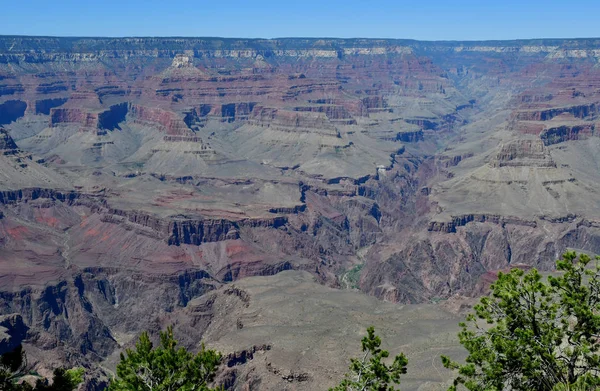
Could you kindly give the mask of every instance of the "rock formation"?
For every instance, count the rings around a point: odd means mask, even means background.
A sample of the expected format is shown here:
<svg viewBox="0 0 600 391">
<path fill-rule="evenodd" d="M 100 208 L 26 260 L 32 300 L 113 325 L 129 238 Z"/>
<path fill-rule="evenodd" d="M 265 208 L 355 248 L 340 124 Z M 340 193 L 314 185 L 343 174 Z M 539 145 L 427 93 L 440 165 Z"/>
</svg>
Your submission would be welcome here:
<svg viewBox="0 0 600 391">
<path fill-rule="evenodd" d="M 285 338 L 253 341 L 243 333 L 261 325 L 251 315 L 265 310 L 261 289 L 249 287 L 247 295 L 226 286 L 248 276 L 270 276 L 293 269 L 310 273 L 317 282 L 337 288 L 351 287 L 390 302 L 419 303 L 481 294 L 497 272 L 515 266 L 552 270 L 554 260 L 567 248 L 600 253 L 600 137 L 600 97 L 599 40 L 534 40 L 495 42 L 422 42 L 403 40 L 325 39 L 244 40 L 208 38 L 76 38 L 0 37 L 0 348 L 23 340 L 32 355 L 41 359 L 90 367 L 98 380 L 104 368 L 114 368 L 116 353 L 146 327 L 153 331 L 175 322 L 188 347 L 203 338 L 224 350 L 229 368 L 221 375 L 230 389 L 293 383 L 297 389 L 307 389 L 327 376 L 317 368 L 301 369 L 280 360 Z M 291 284 L 299 295 L 310 284 L 274 277 L 275 284 Z M 88 390 L 100 390 L 104 382 L 87 383 Z"/>
</svg>

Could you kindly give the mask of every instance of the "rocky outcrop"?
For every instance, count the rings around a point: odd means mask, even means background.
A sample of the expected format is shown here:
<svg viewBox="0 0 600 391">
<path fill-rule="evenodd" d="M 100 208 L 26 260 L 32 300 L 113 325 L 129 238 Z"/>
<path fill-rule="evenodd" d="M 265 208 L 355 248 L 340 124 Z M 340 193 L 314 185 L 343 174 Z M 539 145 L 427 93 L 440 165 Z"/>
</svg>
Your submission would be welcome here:
<svg viewBox="0 0 600 391">
<path fill-rule="evenodd" d="M 415 131 L 410 131 L 398 132 L 396 136 L 396 140 L 401 142 L 410 143 L 414 143 L 425 140 L 424 139 L 423 130 L 419 130 Z"/>
<path fill-rule="evenodd" d="M 8 190 L 0 191 L 0 204 L 2 205 L 15 204 L 19 202 L 24 202 L 39 199 L 51 199 L 66 202 L 71 202 L 80 198 L 81 194 L 75 191 L 62 191 L 53 189 L 35 188 L 28 188 L 20 190 Z"/>
<path fill-rule="evenodd" d="M 553 95 L 549 93 L 545 93 L 539 94 L 528 92 L 529 93 L 525 93 L 520 96 L 520 103 L 525 103 L 529 104 L 534 103 L 541 103 L 551 101 L 554 97 Z"/>
<path fill-rule="evenodd" d="M 590 116 L 597 115 L 598 113 L 598 105 L 594 102 L 589 104 L 577 105 L 547 109 L 517 111 L 514 115 L 514 119 L 518 121 L 548 121 L 562 114 L 566 113 L 571 114 L 574 118 L 584 119 Z"/>
<path fill-rule="evenodd" d="M 169 135 L 178 136 L 187 136 L 194 135 L 186 122 L 194 123 L 190 117 L 191 113 L 185 115 L 180 115 L 172 111 L 162 109 L 155 107 L 149 107 L 124 102 L 110 106 L 105 110 L 87 110 L 81 107 L 59 107 L 50 109 L 50 127 L 54 127 L 64 123 L 75 123 L 87 128 L 102 130 L 112 130 L 119 129 L 119 123 L 124 121 L 129 117 L 135 122 L 146 124 L 157 127 L 162 131 Z"/>
<path fill-rule="evenodd" d="M 167 240 L 169 244 L 174 245 L 188 244 L 199 245 L 204 242 L 213 242 L 239 238 L 239 233 L 237 225 L 233 222 L 222 219 L 213 220 L 209 219 L 206 220 L 180 220 L 170 222 L 168 228 L 170 234 Z"/>
<path fill-rule="evenodd" d="M 276 263 L 266 265 L 259 262 L 246 262 L 242 260 L 238 261 L 234 261 L 230 263 L 225 267 L 219 270 L 215 274 L 215 278 L 224 283 L 236 281 L 245 277 L 256 276 L 271 276 L 289 270 L 299 269 L 300 268 L 289 261 L 280 261 Z"/>
<path fill-rule="evenodd" d="M 270 127 L 280 131 L 290 132 L 321 133 L 337 137 L 337 132 L 334 124 L 332 124 L 324 113 L 317 112 L 284 110 L 277 108 L 273 108 L 256 105 L 249 120 L 250 124 L 263 127 Z"/>
<path fill-rule="evenodd" d="M 199 245 L 206 242 L 214 242 L 226 240 L 239 239 L 238 224 L 235 222 L 222 219 L 208 219 L 160 218 L 150 214 L 138 211 L 130 211 L 115 209 L 109 209 L 103 217 L 103 221 L 115 224 L 134 224 L 143 227 L 148 228 L 156 234 L 156 238 L 166 240 L 169 245 L 179 245 L 184 244 Z"/>
<path fill-rule="evenodd" d="M 15 292 L 0 291 L 0 314 L 17 314 L 22 323 L 19 332 L 28 334 L 28 329 L 36 330 L 30 337 L 28 342 L 36 342 L 45 349 L 52 349 L 65 344 L 69 345 L 69 350 L 75 348 L 78 355 L 85 355 L 89 353 L 103 356 L 113 351 L 117 345 L 108 328 L 99 320 L 94 312 L 91 304 L 86 297 L 81 295 L 82 291 L 77 279 L 73 282 L 59 282 L 38 290 L 27 289 Z"/>
<path fill-rule="evenodd" d="M 452 167 L 456 166 L 465 159 L 472 157 L 474 155 L 471 153 L 467 153 L 465 154 L 450 156 L 448 156 L 444 155 L 436 157 L 436 163 L 440 165 L 441 167 L 446 168 Z"/>
<path fill-rule="evenodd" d="M 307 106 L 295 107 L 293 111 L 306 112 L 310 112 L 325 113 L 325 114 L 329 120 L 337 124 L 346 125 L 355 125 L 356 121 L 345 108 L 345 107 L 337 105 L 320 105 L 316 106 Z"/>
<path fill-rule="evenodd" d="M 513 140 L 507 143 L 500 145 L 499 149 L 496 155 L 489 163 L 494 167 L 503 167 L 507 166 L 518 167 L 523 166 L 546 167 L 555 167 L 556 165 L 541 139 L 526 139 L 524 140 Z"/>
<path fill-rule="evenodd" d="M 99 112 L 89 112 L 81 108 L 52 108 L 50 111 L 50 119 L 49 126 L 54 127 L 66 123 L 75 123 L 90 128 L 98 128 L 98 120 Z"/>
<path fill-rule="evenodd" d="M 47 286 L 10 291 L 0 288 L 0 355 L 6 347 L 11 347 L 26 339 L 26 344 L 38 347 L 27 351 L 29 362 L 40 372 L 51 371 L 60 363 L 70 366 L 86 366 L 86 379 L 83 390 L 103 390 L 109 374 L 96 364 L 122 348 L 122 340 L 118 344 L 115 335 L 134 335 L 142 330 L 155 334 L 163 326 L 153 313 L 177 314 L 181 319 L 187 319 L 181 311 L 190 301 L 211 291 L 218 285 L 205 271 L 194 269 L 174 274 L 142 274 L 133 272 L 123 273 L 105 268 L 87 268 L 63 280 L 51 283 Z M 206 325 L 198 324 L 195 329 L 188 332 L 177 331 L 179 341 L 189 348 L 200 338 Z M 109 368 L 115 364 L 105 362 Z"/>
<path fill-rule="evenodd" d="M 274 228 L 276 229 L 282 227 L 287 224 L 288 220 L 286 216 L 276 216 L 268 218 L 249 218 L 240 220 L 238 224 L 240 227 L 257 228 Z"/>
<path fill-rule="evenodd" d="M 362 99 L 361 101 L 362 105 L 367 112 L 367 113 L 372 112 L 378 112 L 387 110 L 387 103 L 383 97 L 379 96 L 370 96 Z"/>
<path fill-rule="evenodd" d="M 196 143 L 202 143 L 202 139 L 200 137 L 196 136 L 191 136 L 167 135 L 163 137 L 163 140 L 167 142 L 177 142 Z M 204 149 L 207 146 L 203 146 Z"/>
<path fill-rule="evenodd" d="M 245 364 L 249 361 L 254 359 L 254 355 L 258 352 L 262 352 L 271 350 L 271 345 L 266 345 L 254 346 L 250 348 L 227 354 L 223 359 L 224 363 L 230 368 L 236 366 Z"/>
<path fill-rule="evenodd" d="M 94 89 L 96 93 L 101 102 L 113 98 L 118 98 L 118 100 L 121 100 L 128 95 L 129 92 L 126 86 L 118 85 L 101 85 Z"/>
<path fill-rule="evenodd" d="M 179 245 L 184 244 L 199 245 L 203 243 L 238 239 L 240 235 L 239 230 L 245 228 L 271 228 L 275 229 L 285 226 L 289 220 L 284 216 L 276 216 L 265 218 L 245 218 L 235 221 L 223 219 L 172 217 L 168 218 L 161 218 L 151 214 L 133 210 L 125 210 L 107 207 L 106 203 L 99 202 L 96 197 L 74 191 L 67 192 L 51 189 L 33 188 L 8 191 L 0 191 L 0 205 L 11 205 L 41 199 L 55 200 L 71 205 L 75 204 L 89 206 L 94 212 L 102 214 L 102 221 L 113 224 L 124 224 L 132 227 L 137 226 L 150 229 L 154 233 L 151 237 L 164 240 L 171 245 Z M 146 235 L 150 234 L 137 230 L 139 234 Z M 301 206 L 298 210 L 304 210 Z"/>
<path fill-rule="evenodd" d="M 217 108 L 217 113 L 221 112 L 220 113 L 220 119 L 226 122 L 231 122 L 247 120 L 253 109 L 256 103 L 252 102 L 243 102 L 241 103 L 234 103 L 224 104 L 220 106 L 220 109 Z"/>
<path fill-rule="evenodd" d="M 67 86 L 64 82 L 58 81 L 57 82 L 41 83 L 36 87 L 36 92 L 40 94 L 52 94 L 60 92 L 68 91 L 69 90 L 69 86 Z"/>
<path fill-rule="evenodd" d="M 228 287 L 222 292 L 225 294 L 230 296 L 234 296 L 240 299 L 240 301 L 245 305 L 243 306 L 248 307 L 250 304 L 250 296 L 248 292 L 239 288 L 234 285 Z"/>
<path fill-rule="evenodd" d="M 535 228 L 538 223 L 534 220 L 527 220 L 517 217 L 506 216 L 487 214 L 467 214 L 469 215 L 454 216 L 448 221 L 429 221 L 428 231 L 449 233 L 456 232 L 456 227 L 464 226 L 472 222 L 478 222 L 483 223 L 485 222 L 502 225 L 501 226 L 508 224 L 526 226 Z"/>
<path fill-rule="evenodd" d="M 430 119 L 418 118 L 408 118 L 404 121 L 408 123 L 419 126 L 422 130 L 434 130 L 438 128 L 439 124 L 439 123 Z"/>
<path fill-rule="evenodd" d="M 277 216 L 270 218 L 248 218 L 235 221 L 224 219 L 173 217 L 161 218 L 138 211 L 128 211 L 116 209 L 109 209 L 102 221 L 119 224 L 125 221 L 148 228 L 157 233 L 157 237 L 162 238 L 169 244 L 178 246 L 184 244 L 199 245 L 203 243 L 240 239 L 240 228 L 271 228 L 276 229 L 287 224 L 287 218 L 283 216 Z"/>
<path fill-rule="evenodd" d="M 34 107 L 35 107 L 34 114 L 50 115 L 51 109 L 62 105 L 68 101 L 68 98 L 50 98 L 48 99 L 44 99 L 36 100 Z"/>
<path fill-rule="evenodd" d="M 130 104 L 128 114 L 134 121 L 142 123 L 149 123 L 157 126 L 168 135 L 183 136 L 188 135 L 192 135 L 192 132 L 184 120 L 183 116 L 179 116 L 175 112 L 162 109 L 155 107 L 148 107 L 137 104 Z"/>
<path fill-rule="evenodd" d="M 292 207 L 280 207 L 270 208 L 269 211 L 270 213 L 279 214 L 297 214 L 305 211 L 306 209 L 306 204 L 299 204 L 301 205 L 296 205 Z"/>
<path fill-rule="evenodd" d="M 585 139 L 593 135 L 595 131 L 595 124 L 589 124 L 587 125 L 564 125 L 556 127 L 550 127 L 541 132 L 540 136 L 545 146 L 556 144 L 568 141 L 575 140 Z"/>
<path fill-rule="evenodd" d="M 1 127 L 0 128 L 0 153 L 5 154 L 10 154 L 14 153 L 17 149 L 17 146 L 14 141 L 6 131 L 6 130 Z"/>
<path fill-rule="evenodd" d="M 203 103 L 194 108 L 189 112 L 185 114 L 184 122 L 190 127 L 194 125 L 205 126 L 208 120 L 215 120 L 228 123 L 246 121 L 249 117 L 256 104 L 255 102 L 240 102 L 236 103 L 231 103 L 215 104 Z"/>
<path fill-rule="evenodd" d="M 571 223 L 572 216 L 550 220 L 525 221 L 521 219 L 490 216 L 455 216 L 454 224 L 465 224 L 459 229 L 450 225 L 430 227 L 444 232 L 426 235 L 407 233 L 408 237 L 395 244 L 391 255 L 374 251 L 370 253 L 361 277 L 361 288 L 365 291 L 387 300 L 407 303 L 418 302 L 434 297 L 447 297 L 458 294 L 471 296 L 481 294 L 481 284 L 488 285 L 490 273 L 515 267 L 534 267 L 540 270 L 554 270 L 555 261 L 565 250 L 574 248 L 597 253 L 600 246 L 600 232 L 596 226 L 586 224 L 582 218 L 575 218 Z"/>
</svg>

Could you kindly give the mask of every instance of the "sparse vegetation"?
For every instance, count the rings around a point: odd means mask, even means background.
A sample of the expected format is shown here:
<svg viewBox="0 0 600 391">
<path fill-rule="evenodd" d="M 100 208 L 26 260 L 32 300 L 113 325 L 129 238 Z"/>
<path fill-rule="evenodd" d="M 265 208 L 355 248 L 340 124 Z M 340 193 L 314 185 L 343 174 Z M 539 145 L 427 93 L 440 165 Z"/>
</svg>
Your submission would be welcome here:
<svg viewBox="0 0 600 391">
<path fill-rule="evenodd" d="M 381 343 L 380 337 L 376 335 L 373 327 L 367 328 L 367 335 L 362 340 L 362 350 L 364 353 L 361 358 L 355 358 L 351 359 L 350 371 L 339 385 L 328 391 L 391 391 L 398 390 L 393 386 L 400 383 L 400 375 L 406 373 L 406 368 L 408 361 L 404 354 L 397 355 L 391 365 L 387 365 L 383 360 L 389 357 L 389 352 L 385 350 L 380 349 Z"/>
<path fill-rule="evenodd" d="M 84 369 L 82 368 L 66 369 L 62 368 L 58 368 L 54 370 L 52 382 L 49 382 L 48 379 L 38 380 L 34 391 L 71 391 L 77 389 L 78 385 L 83 382 Z"/>
<path fill-rule="evenodd" d="M 34 386 L 22 380 L 27 375 L 31 372 L 27 362 L 26 354 L 23 350 L 22 345 L 20 345 L 12 351 L 4 354 L 0 358 L 0 390 L 5 391 L 73 391 L 83 382 L 84 368 L 78 368 L 70 369 L 58 368 L 54 370 L 52 381 L 44 378 L 38 378 Z"/>
<path fill-rule="evenodd" d="M 346 286 L 352 289 L 358 289 L 358 284 L 363 266 L 363 264 L 359 264 L 350 269 L 346 274 L 345 277 Z"/>
<path fill-rule="evenodd" d="M 518 268 L 506 274 L 499 274 L 498 280 L 491 286 L 491 296 L 482 298 L 479 304 L 474 307 L 474 313 L 469 315 L 466 322 L 461 324 L 462 330 L 459 334 L 460 343 L 467 349 L 469 354 L 464 364 L 457 363 L 448 357 L 442 357 L 444 367 L 456 370 L 458 374 L 450 390 L 455 390 L 460 386 L 472 391 L 505 390 L 596 390 L 600 385 L 600 268 L 597 256 L 595 266 L 590 269 L 591 257 L 567 251 L 557 263 L 557 268 L 562 274 L 557 277 L 549 276 L 545 282 L 536 268 L 526 273 Z"/>
<path fill-rule="evenodd" d="M 148 333 L 142 333 L 134 349 L 127 349 L 126 354 L 121 353 L 121 360 L 117 367 L 117 376 L 110 382 L 109 391 L 212 391 L 208 384 L 214 379 L 217 368 L 221 360 L 220 354 L 213 350 L 206 350 L 203 345 L 200 352 L 194 355 L 182 347 L 177 348 L 177 342 L 174 338 L 172 327 L 168 327 L 167 331 L 160 333 L 160 346 L 155 348 L 150 340 Z"/>
</svg>

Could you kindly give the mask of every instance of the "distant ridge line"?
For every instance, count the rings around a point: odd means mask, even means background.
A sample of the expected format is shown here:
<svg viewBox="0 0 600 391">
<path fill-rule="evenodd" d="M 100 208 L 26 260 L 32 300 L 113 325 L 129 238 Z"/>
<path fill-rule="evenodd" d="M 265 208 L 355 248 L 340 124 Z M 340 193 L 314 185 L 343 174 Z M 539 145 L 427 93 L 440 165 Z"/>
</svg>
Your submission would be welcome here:
<svg viewBox="0 0 600 391">
<path fill-rule="evenodd" d="M 577 50 L 596 49 L 600 48 L 600 38 L 562 38 L 476 41 L 423 41 L 410 39 L 366 38 L 275 38 L 271 39 L 259 38 L 185 37 L 66 37 L 44 36 L 0 35 L 0 52 L 22 52 L 40 50 L 48 52 L 89 51 L 108 50 L 241 50 L 245 49 L 268 50 L 326 49 L 330 50 L 367 47 L 405 46 L 415 49 L 422 49 L 426 50 L 432 48 L 442 49 L 457 48 L 465 46 L 504 47 L 516 48 L 530 46 L 550 47 L 561 50 Z"/>
</svg>

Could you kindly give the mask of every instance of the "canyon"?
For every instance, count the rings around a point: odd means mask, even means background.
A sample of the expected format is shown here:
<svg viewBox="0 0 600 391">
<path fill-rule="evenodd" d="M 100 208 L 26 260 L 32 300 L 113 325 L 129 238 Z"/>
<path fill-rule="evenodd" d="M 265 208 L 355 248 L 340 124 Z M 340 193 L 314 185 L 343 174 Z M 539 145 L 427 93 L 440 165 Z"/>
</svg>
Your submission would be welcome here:
<svg viewBox="0 0 600 391">
<path fill-rule="evenodd" d="M 435 340 L 442 350 L 455 350 L 457 324 L 466 304 L 485 291 L 496 272 L 516 267 L 553 271 L 555 261 L 566 248 L 600 254 L 600 39 L 449 42 L 372 39 L 67 38 L 0 36 L 0 352 L 22 342 L 42 375 L 50 370 L 44 362 L 86 367 L 86 390 L 102 390 L 122 348 L 130 346 L 143 329 L 154 333 L 172 323 L 184 346 L 197 348 L 202 341 L 221 350 L 228 359 L 219 379 L 230 389 L 315 389 L 316 385 L 332 386 L 347 366 L 340 357 L 357 355 L 361 330 L 374 323 L 395 348 L 413 352 L 415 375 L 407 379 L 407 389 L 433 389 L 448 380 L 428 352 Z M 327 357 L 313 356 L 317 346 L 330 346 Z"/>
</svg>

